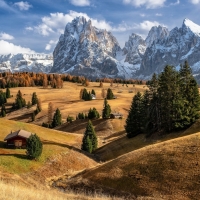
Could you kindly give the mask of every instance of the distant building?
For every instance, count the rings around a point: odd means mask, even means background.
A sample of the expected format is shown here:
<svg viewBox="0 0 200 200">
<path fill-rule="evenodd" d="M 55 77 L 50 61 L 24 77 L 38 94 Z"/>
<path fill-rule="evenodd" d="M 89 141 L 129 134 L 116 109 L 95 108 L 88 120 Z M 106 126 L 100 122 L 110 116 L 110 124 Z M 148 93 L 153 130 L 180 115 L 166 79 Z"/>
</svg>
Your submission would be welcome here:
<svg viewBox="0 0 200 200">
<path fill-rule="evenodd" d="M 5 141 L 7 141 L 7 147 L 25 148 L 26 148 L 26 143 L 27 139 L 31 136 L 32 133 L 28 132 L 29 131 L 21 130 L 21 129 L 19 130 L 14 132 L 10 131 L 12 132 L 6 136 L 4 140 Z"/>
<path fill-rule="evenodd" d="M 123 115 L 120 113 L 111 113 L 110 116 L 110 118 L 115 119 L 119 119 L 123 118 Z"/>
<path fill-rule="evenodd" d="M 94 94 L 91 94 L 91 96 L 93 100 L 97 98 L 96 97 Z"/>
</svg>

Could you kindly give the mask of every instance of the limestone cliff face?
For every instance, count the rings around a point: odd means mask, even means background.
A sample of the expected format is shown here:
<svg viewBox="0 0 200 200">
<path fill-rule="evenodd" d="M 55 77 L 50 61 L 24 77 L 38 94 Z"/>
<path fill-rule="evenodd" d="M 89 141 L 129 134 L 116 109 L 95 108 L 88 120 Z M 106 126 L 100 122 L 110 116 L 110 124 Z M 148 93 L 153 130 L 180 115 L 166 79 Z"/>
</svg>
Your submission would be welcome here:
<svg viewBox="0 0 200 200">
<path fill-rule="evenodd" d="M 122 51 L 115 37 L 111 33 L 104 30 L 97 29 L 97 28 L 92 26 L 91 20 L 87 20 L 83 17 L 78 17 L 71 22 L 66 25 L 65 31 L 63 35 L 61 35 L 58 43 L 53 53 L 54 60 L 54 64 L 51 72 L 65 73 L 63 72 L 79 75 L 85 75 L 88 77 L 95 77 L 108 75 L 113 76 L 111 75 L 117 76 L 119 71 L 118 72 L 117 64 L 116 55 L 118 51 Z"/>
<path fill-rule="evenodd" d="M 142 60 L 139 72 L 138 74 L 145 76 L 149 76 L 153 73 L 160 73 L 166 65 L 172 65 L 178 68 L 178 66 L 186 60 L 187 60 L 192 68 L 194 74 L 199 71 L 200 57 L 199 58 L 200 52 L 200 26 L 187 19 L 184 19 L 183 23 L 181 28 L 177 28 L 172 29 L 167 37 L 157 39 L 147 48 Z"/>
<path fill-rule="evenodd" d="M 125 62 L 128 62 L 129 64 L 138 65 L 138 64 L 140 65 L 142 58 L 146 50 L 146 45 L 145 41 L 142 37 L 138 35 L 133 33 L 129 38 L 128 42 L 125 43 L 125 47 L 123 49 L 124 54 L 126 55 Z"/>
</svg>

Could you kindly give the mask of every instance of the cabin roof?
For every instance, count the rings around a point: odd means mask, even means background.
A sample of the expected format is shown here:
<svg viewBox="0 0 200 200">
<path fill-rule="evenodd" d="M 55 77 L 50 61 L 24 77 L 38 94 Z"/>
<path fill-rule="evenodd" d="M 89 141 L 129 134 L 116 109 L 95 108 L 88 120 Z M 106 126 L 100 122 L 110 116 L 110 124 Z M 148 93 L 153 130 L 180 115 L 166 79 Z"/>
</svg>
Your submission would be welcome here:
<svg viewBox="0 0 200 200">
<path fill-rule="evenodd" d="M 20 130 L 13 132 L 12 132 L 5 137 L 4 141 L 8 140 L 17 136 L 19 136 L 27 139 L 28 138 L 29 138 L 32 133 L 28 132 L 29 131 L 21 130 L 20 128 Z"/>
<path fill-rule="evenodd" d="M 123 114 L 119 113 L 111 113 L 111 115 L 118 116 L 123 116 Z"/>
</svg>

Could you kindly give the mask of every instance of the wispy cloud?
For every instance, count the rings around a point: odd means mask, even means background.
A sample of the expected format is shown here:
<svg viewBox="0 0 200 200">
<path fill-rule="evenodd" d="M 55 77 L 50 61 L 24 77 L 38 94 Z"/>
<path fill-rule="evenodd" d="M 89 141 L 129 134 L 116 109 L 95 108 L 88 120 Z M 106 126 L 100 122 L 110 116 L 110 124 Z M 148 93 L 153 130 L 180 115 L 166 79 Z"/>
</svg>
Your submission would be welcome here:
<svg viewBox="0 0 200 200">
<path fill-rule="evenodd" d="M 2 8 L 2 9 L 14 12 L 16 12 L 16 10 L 9 5 L 3 0 L 0 0 L 0 8 Z"/>
<path fill-rule="evenodd" d="M 200 2 L 200 0 L 191 0 L 189 1 L 193 4 L 199 4 Z"/>
<path fill-rule="evenodd" d="M 0 40 L 0 46 L 1 46 L 0 50 L 0 54 L 5 54 L 3 55 L 7 54 L 12 53 L 10 54 L 26 53 L 35 53 L 35 51 L 31 50 L 32 49 L 22 47 L 17 45 L 15 45 L 12 43 L 10 43 L 4 40 Z"/>
<path fill-rule="evenodd" d="M 49 51 L 53 48 L 52 47 L 56 45 L 58 41 L 57 40 L 53 41 L 55 40 L 50 40 L 48 44 L 46 44 L 45 50 Z"/>
<path fill-rule="evenodd" d="M 123 3 L 126 4 L 130 4 L 136 7 L 144 6 L 148 9 L 153 9 L 159 7 L 161 7 L 165 4 L 163 3 L 167 0 L 123 0 Z"/>
<path fill-rule="evenodd" d="M 27 2 L 19 1 L 21 2 L 17 2 L 13 4 L 14 6 L 18 7 L 21 11 L 24 10 L 28 10 L 33 6 Z"/>
<path fill-rule="evenodd" d="M 175 1 L 177 2 L 171 3 L 170 4 L 170 5 L 175 6 L 175 5 L 179 5 L 180 4 L 180 0 Z"/>
<path fill-rule="evenodd" d="M 26 30 L 30 30 L 29 31 L 33 30 L 40 34 L 44 36 L 48 36 L 51 34 L 60 34 L 64 32 L 64 29 L 67 23 L 71 22 L 74 18 L 81 16 L 85 17 L 87 20 L 91 19 L 93 26 L 95 26 L 101 29 L 112 30 L 112 28 L 110 24 L 103 20 L 99 20 L 91 18 L 86 14 L 84 13 L 79 13 L 74 11 L 70 11 L 68 14 L 60 13 L 51 13 L 50 16 L 46 16 L 41 19 L 41 23 L 37 26 L 31 27 L 26 27 Z"/>
<path fill-rule="evenodd" d="M 88 0 L 70 0 L 70 3 L 76 6 L 90 6 L 90 1 Z"/>
<path fill-rule="evenodd" d="M 160 16 L 159 17 L 163 15 L 160 13 L 156 13 L 156 16 Z"/>
<path fill-rule="evenodd" d="M 1 32 L 0 35 L 0 40 L 12 40 L 15 38 L 13 36 L 3 32 Z"/>
</svg>

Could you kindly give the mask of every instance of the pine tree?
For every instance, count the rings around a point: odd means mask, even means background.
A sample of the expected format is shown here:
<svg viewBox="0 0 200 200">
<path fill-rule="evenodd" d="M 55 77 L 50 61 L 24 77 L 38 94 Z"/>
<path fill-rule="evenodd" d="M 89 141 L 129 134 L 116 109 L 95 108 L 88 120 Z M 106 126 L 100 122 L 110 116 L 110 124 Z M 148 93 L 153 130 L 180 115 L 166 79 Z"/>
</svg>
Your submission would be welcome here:
<svg viewBox="0 0 200 200">
<path fill-rule="evenodd" d="M 32 97 L 32 105 L 33 105 L 37 104 L 38 100 L 36 93 L 37 92 L 33 92 Z"/>
<path fill-rule="evenodd" d="M 111 108 L 107 101 L 106 97 L 104 100 L 104 105 L 102 113 L 102 117 L 103 119 L 107 119 L 110 118 L 111 110 Z"/>
<path fill-rule="evenodd" d="M 23 97 L 22 99 L 22 94 L 20 90 L 19 90 L 16 96 L 15 105 L 16 103 L 16 108 L 21 109 L 19 108 L 25 107 L 26 103 L 25 99 Z"/>
<path fill-rule="evenodd" d="M 91 153 L 97 149 L 98 142 L 97 139 L 95 131 L 91 121 L 89 120 L 86 128 L 82 142 L 82 146 L 81 149 L 90 153 Z"/>
<path fill-rule="evenodd" d="M 62 119 L 61 114 L 59 109 L 57 108 L 55 113 L 53 117 L 52 126 L 53 127 L 54 127 L 58 126 L 62 124 Z"/>
<path fill-rule="evenodd" d="M 95 91 L 93 90 L 95 89 L 92 89 L 91 94 L 96 95 Z"/>
<path fill-rule="evenodd" d="M 33 159 L 37 159 L 41 156 L 43 147 L 43 145 L 40 139 L 36 134 L 32 134 L 27 140 L 27 144 L 26 149 L 28 151 L 26 151 L 28 158 Z"/>
<path fill-rule="evenodd" d="M 142 123 L 143 119 L 142 106 L 143 106 L 142 101 L 142 96 L 140 92 L 138 92 L 133 98 L 132 102 L 127 119 L 126 120 L 125 131 L 126 129 L 127 137 L 131 138 L 143 132 L 142 128 L 144 125 Z"/>
<path fill-rule="evenodd" d="M 4 117 L 6 116 L 6 109 L 4 104 L 3 103 L 1 110 L 1 116 Z"/>
<path fill-rule="evenodd" d="M 10 90 L 7 86 L 6 91 L 6 98 L 10 98 L 11 97 L 10 94 Z"/>
<path fill-rule="evenodd" d="M 114 97 L 112 90 L 109 88 L 108 87 L 107 93 L 107 97 L 105 98 L 109 99 L 113 99 Z"/>
<path fill-rule="evenodd" d="M 88 113 L 88 119 L 98 119 L 100 116 L 97 110 L 96 109 L 96 108 L 91 109 L 91 107 Z"/>
<path fill-rule="evenodd" d="M 184 65 L 180 67 L 180 90 L 182 93 L 182 97 L 185 102 L 184 118 L 184 122 L 183 123 L 187 126 L 189 126 L 196 121 L 199 117 L 200 103 L 200 99 L 197 82 L 196 81 L 192 75 L 192 71 L 187 61 L 185 61 Z"/>
</svg>

